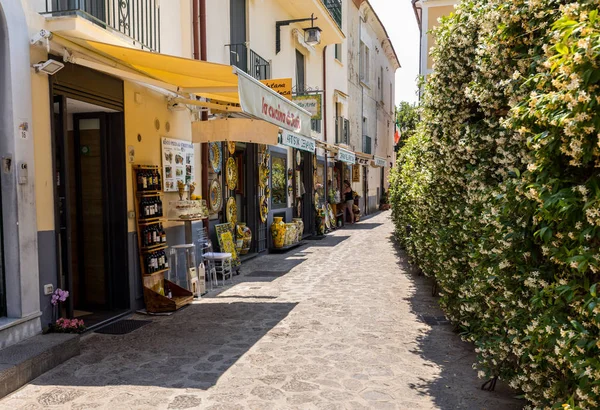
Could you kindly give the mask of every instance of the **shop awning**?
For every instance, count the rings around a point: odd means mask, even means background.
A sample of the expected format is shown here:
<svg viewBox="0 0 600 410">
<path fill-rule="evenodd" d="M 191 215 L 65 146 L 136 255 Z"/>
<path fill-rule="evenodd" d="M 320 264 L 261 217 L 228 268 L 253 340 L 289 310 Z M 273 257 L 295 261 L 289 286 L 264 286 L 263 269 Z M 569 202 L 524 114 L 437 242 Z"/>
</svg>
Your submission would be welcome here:
<svg viewBox="0 0 600 410">
<path fill-rule="evenodd" d="M 239 105 L 245 113 L 285 129 L 305 135 L 310 135 L 310 113 L 306 111 L 235 67 L 203 61 L 178 57 L 108 44 L 79 38 L 64 38 L 56 35 L 53 41 L 57 42 L 67 49 L 72 50 L 76 46 L 74 58 L 75 63 L 79 63 L 79 59 L 90 59 L 87 63 L 96 64 L 93 68 L 116 75 L 120 73 L 123 77 L 161 87 L 183 96 L 194 95 L 207 99 L 212 103 L 227 105 Z M 93 58 L 98 55 L 111 60 L 114 64 L 99 64 Z M 127 74 L 134 74 L 133 78 Z"/>
<path fill-rule="evenodd" d="M 264 144 L 271 145 L 277 145 L 279 136 L 279 127 L 261 120 L 238 118 L 228 118 L 205 121 L 196 121 L 192 123 L 192 142 L 199 143 L 229 141 Z"/>
<path fill-rule="evenodd" d="M 315 140 L 287 130 L 282 130 L 280 142 L 283 145 L 313 153 L 315 152 L 316 148 L 316 142 Z"/>
<path fill-rule="evenodd" d="M 369 165 L 369 164 L 373 159 L 374 158 L 372 154 L 369 154 L 358 151 L 355 152 L 356 160 L 356 164 L 365 165 Z"/>
</svg>

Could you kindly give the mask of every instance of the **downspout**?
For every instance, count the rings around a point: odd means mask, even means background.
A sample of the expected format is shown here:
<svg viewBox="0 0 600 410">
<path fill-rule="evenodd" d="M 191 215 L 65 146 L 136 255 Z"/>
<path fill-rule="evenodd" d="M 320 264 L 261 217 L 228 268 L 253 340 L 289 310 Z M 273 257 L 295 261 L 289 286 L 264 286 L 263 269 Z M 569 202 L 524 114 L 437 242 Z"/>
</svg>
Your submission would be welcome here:
<svg viewBox="0 0 600 410">
<path fill-rule="evenodd" d="M 206 42 L 206 0 L 193 0 L 193 19 L 194 23 L 193 32 L 193 43 L 194 59 L 199 59 L 205 62 L 207 57 Z M 201 191 L 204 198 L 208 198 L 208 165 L 209 161 L 208 144 L 204 143 L 203 142 L 201 150 L 202 172 Z M 206 110 L 201 112 L 201 120 L 204 121 L 208 120 L 208 114 Z"/>
<path fill-rule="evenodd" d="M 193 58 L 197 60 L 200 59 L 200 51 L 199 36 L 200 38 L 199 31 L 199 0 L 193 0 L 192 12 L 193 18 Z"/>
<path fill-rule="evenodd" d="M 361 136 L 360 134 L 361 142 L 364 138 L 364 88 L 363 83 L 360 79 L 360 69 L 362 69 L 362 63 L 359 70 L 359 82 L 361 89 L 361 113 L 360 117 L 361 131 Z M 364 215 L 368 215 L 368 191 L 367 187 L 368 181 L 367 170 L 368 172 L 368 165 L 365 169 L 365 174 L 363 177 L 363 195 Z M 358 45 L 359 49 L 358 51 L 359 59 L 363 58 L 360 53 L 360 45 L 362 41 L 362 27 L 363 19 L 361 15 L 359 9 L 359 38 Z M 361 147 L 361 153 L 363 148 Z"/>
<path fill-rule="evenodd" d="M 327 142 L 327 110 L 326 87 L 326 54 L 327 44 L 323 50 L 323 98 L 326 104 L 323 104 L 323 109 L 324 111 L 323 118 L 324 141 Z M 324 149 L 325 158 L 324 175 L 324 185 L 325 199 L 327 202 L 328 194 L 328 150 Z"/>
</svg>

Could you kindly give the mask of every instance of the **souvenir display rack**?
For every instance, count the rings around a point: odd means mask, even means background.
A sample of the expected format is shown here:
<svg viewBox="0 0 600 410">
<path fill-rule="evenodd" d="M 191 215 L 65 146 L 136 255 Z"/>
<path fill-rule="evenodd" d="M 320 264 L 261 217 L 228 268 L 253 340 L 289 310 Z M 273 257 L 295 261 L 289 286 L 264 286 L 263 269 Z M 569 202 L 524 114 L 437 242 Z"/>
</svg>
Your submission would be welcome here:
<svg viewBox="0 0 600 410">
<path fill-rule="evenodd" d="M 193 301 L 193 294 L 188 291 L 165 279 L 165 273 L 169 270 L 166 238 L 166 234 L 162 226 L 165 220 L 162 202 L 161 181 L 159 166 L 151 165 L 133 165 L 133 180 L 136 214 L 136 222 L 141 272 L 144 289 L 144 298 L 147 311 L 151 313 L 169 312 L 177 310 Z"/>
</svg>

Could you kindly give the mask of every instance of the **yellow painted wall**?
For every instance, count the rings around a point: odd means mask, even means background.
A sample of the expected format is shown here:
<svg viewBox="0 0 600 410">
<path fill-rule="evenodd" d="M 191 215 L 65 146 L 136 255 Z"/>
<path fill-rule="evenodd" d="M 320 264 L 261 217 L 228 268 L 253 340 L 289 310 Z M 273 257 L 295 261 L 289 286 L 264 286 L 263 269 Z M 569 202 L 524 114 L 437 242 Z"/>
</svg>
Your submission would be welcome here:
<svg viewBox="0 0 600 410">
<path fill-rule="evenodd" d="M 125 124 L 126 146 L 133 146 L 135 150 L 134 164 L 158 165 L 162 167 L 161 154 L 161 138 L 164 137 L 192 141 L 191 118 L 189 111 L 170 111 L 167 107 L 166 97 L 162 94 L 134 83 L 126 81 L 124 89 L 125 97 Z M 128 211 L 135 211 L 133 188 L 133 180 L 131 163 L 127 171 L 127 197 Z M 168 217 L 168 202 L 179 200 L 178 193 L 164 193 L 163 202 L 165 217 Z M 195 162 L 197 187 L 196 192 L 200 193 L 201 189 L 200 168 L 200 156 L 195 156 Z M 129 218 L 128 229 L 131 233 L 136 230 L 135 220 Z M 140 93 L 141 102 L 135 102 L 135 93 Z M 158 131 L 155 127 L 155 118 L 161 123 Z M 182 224 L 165 222 L 164 227 Z M 165 125 L 168 120 L 170 124 L 170 132 L 166 131 Z M 141 135 L 141 142 L 138 141 L 138 134 Z"/>
<path fill-rule="evenodd" d="M 31 69 L 32 95 L 32 124 L 34 143 L 35 173 L 29 177 L 35 177 L 35 184 L 37 227 L 37 231 L 47 231 L 54 230 L 54 176 L 52 170 L 51 108 L 49 101 L 49 81 L 48 76 L 36 73 Z M 31 47 L 31 61 L 35 62 L 47 60 L 47 54 L 44 48 Z"/>
<path fill-rule="evenodd" d="M 438 20 L 441 17 L 446 16 L 450 14 L 454 11 L 454 6 L 441 6 L 437 7 L 429 7 L 428 10 L 427 33 L 427 43 L 428 50 L 435 46 L 435 39 L 433 35 L 430 31 L 435 27 L 439 25 Z M 427 62 L 427 68 L 431 69 L 433 66 L 433 61 L 428 51 Z"/>
</svg>

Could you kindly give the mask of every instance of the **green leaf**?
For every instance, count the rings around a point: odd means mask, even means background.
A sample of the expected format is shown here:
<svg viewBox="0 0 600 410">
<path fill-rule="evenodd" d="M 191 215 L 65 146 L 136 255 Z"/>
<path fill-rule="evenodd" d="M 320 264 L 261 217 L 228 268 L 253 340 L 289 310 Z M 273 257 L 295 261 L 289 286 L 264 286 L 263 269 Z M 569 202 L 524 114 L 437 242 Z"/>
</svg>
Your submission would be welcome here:
<svg viewBox="0 0 600 410">
<path fill-rule="evenodd" d="M 590 23 L 594 24 L 596 20 L 598 15 L 598 10 L 596 9 L 597 10 L 593 10 L 588 14 Z"/>
<path fill-rule="evenodd" d="M 590 294 L 594 297 L 598 296 L 597 295 L 596 291 L 597 287 L 597 283 L 595 284 L 593 284 L 590 288 Z"/>
<path fill-rule="evenodd" d="M 560 43 L 556 44 L 555 48 L 561 55 L 565 55 L 569 54 L 569 48 L 563 43 Z"/>
</svg>

